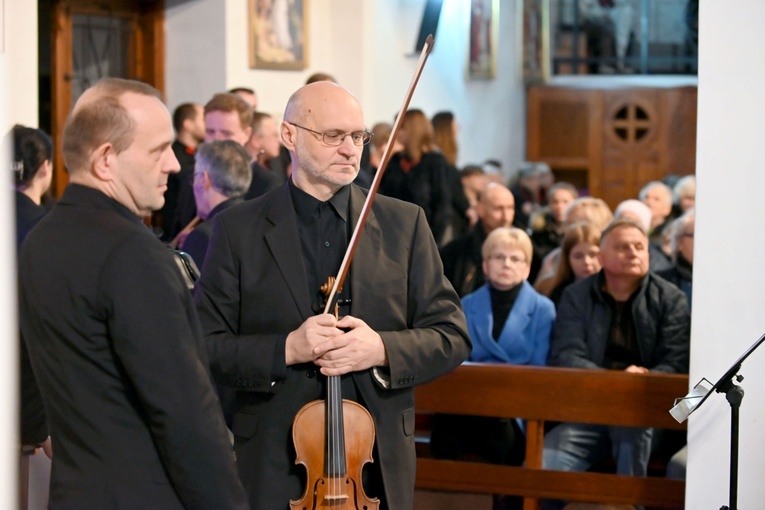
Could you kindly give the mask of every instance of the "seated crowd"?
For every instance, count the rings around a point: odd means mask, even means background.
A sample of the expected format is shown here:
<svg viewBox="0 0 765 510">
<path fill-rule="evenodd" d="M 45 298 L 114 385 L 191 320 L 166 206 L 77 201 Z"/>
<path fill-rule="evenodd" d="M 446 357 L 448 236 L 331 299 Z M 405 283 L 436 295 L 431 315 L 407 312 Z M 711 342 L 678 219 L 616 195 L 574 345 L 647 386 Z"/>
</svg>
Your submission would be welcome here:
<svg viewBox="0 0 765 510">
<path fill-rule="evenodd" d="M 654 372 L 687 374 L 689 358 L 691 284 L 692 278 L 695 182 L 692 175 L 679 180 L 674 194 L 666 183 L 648 182 L 637 199 L 624 200 L 613 212 L 602 199 L 579 195 L 579 191 L 568 183 L 549 184 L 545 166 L 525 163 L 504 204 L 511 213 L 490 215 L 497 191 L 509 189 L 497 183 L 485 184 L 475 200 L 479 220 L 472 230 L 441 248 L 445 273 L 462 297 L 473 345 L 470 361 L 539 365 L 591 369 L 621 370 L 634 374 Z M 584 472 L 611 455 L 617 474 L 646 476 L 650 455 L 662 446 L 662 434 L 652 429 L 560 423 L 546 432 L 544 442 L 543 469 Z M 439 416 L 434 417 L 430 452 L 441 459 L 479 458 L 489 462 L 522 465 L 523 428 L 512 421 L 464 416 Z M 493 237 L 518 239 L 523 234 L 529 251 L 500 245 Z M 494 496 L 494 508 L 521 508 L 520 499 Z M 514 285 L 498 287 L 494 281 L 502 274 L 515 276 Z M 563 501 L 542 501 L 542 508 L 563 508 Z M 464 174 L 467 179 L 475 179 L 476 168 L 470 165 Z M 679 447 L 675 437 L 665 445 L 674 451 Z M 533 306 L 529 307 L 529 294 L 534 293 Z"/>
<path fill-rule="evenodd" d="M 462 300 L 473 349 L 468 361 L 545 366 L 619 370 L 638 375 L 651 371 L 677 373 L 688 372 L 693 253 L 695 180 L 691 175 L 678 180 L 674 190 L 661 181 L 648 182 L 636 198 L 620 203 L 613 212 L 603 199 L 588 196 L 568 182 L 556 182 L 548 164 L 524 162 L 512 184 L 506 181 L 495 160 L 457 170 L 457 123 L 451 112 L 439 112 L 430 121 L 420 109 L 405 112 L 398 142 L 381 181 L 379 193 L 420 205 L 440 251 L 444 274 Z M 201 269 L 212 230 L 210 220 L 222 210 L 255 198 L 283 184 L 290 176 L 289 155 L 279 143 L 278 122 L 268 114 L 256 111 L 257 95 L 251 90 L 242 88 L 214 95 L 206 104 L 186 103 L 177 107 L 172 119 L 176 137 L 172 147 L 182 170 L 169 178 L 164 207 L 151 218 L 155 234 L 166 243 L 189 253 Z M 543 468 L 567 471 L 586 470 L 610 453 L 619 474 L 643 476 L 659 436 L 653 430 L 560 423 L 545 434 Z M 434 422 L 431 449 L 434 456 L 453 459 L 474 455 L 495 463 L 521 465 L 524 457 L 523 421 L 461 416 L 437 416 Z M 50 141 L 44 133 L 20 127 L 14 128 L 19 242 L 45 212 L 43 195 L 50 185 Z M 368 188 L 380 162 L 392 126 L 381 122 L 373 128 L 356 182 Z M 25 419 L 25 442 L 44 445 L 47 439 L 33 413 L 41 404 L 24 397 L 21 402 L 32 410 L 28 426 Z M 494 508 L 520 508 L 520 499 L 495 497 Z M 27 361 L 24 384 L 35 382 Z M 562 508 L 563 502 L 545 501 L 544 508 Z"/>
</svg>

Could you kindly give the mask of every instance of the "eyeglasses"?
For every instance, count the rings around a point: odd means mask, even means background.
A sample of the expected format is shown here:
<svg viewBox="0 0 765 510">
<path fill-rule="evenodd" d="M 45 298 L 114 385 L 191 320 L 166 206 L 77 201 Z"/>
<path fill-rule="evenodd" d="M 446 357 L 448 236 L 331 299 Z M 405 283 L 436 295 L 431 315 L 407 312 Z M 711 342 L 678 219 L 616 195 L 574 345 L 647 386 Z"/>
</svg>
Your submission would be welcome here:
<svg viewBox="0 0 765 510">
<path fill-rule="evenodd" d="M 526 258 L 515 255 L 494 254 L 489 256 L 489 260 L 497 262 L 504 263 L 508 261 L 513 265 L 521 264 L 522 263 L 526 263 Z"/>
<path fill-rule="evenodd" d="M 345 140 L 346 136 L 350 136 L 355 145 L 360 146 L 368 144 L 372 137 L 372 133 L 366 130 L 350 132 L 345 132 L 338 130 L 332 130 L 321 132 L 288 121 L 284 121 L 294 126 L 299 128 L 321 136 L 324 143 L 331 146 L 340 146 Z"/>
</svg>

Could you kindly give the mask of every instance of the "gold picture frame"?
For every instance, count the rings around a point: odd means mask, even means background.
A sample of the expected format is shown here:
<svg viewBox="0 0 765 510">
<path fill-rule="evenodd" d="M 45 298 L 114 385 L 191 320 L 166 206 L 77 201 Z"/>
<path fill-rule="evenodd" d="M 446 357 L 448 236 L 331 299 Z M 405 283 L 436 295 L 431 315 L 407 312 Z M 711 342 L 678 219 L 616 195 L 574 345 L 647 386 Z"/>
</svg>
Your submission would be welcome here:
<svg viewBox="0 0 765 510">
<path fill-rule="evenodd" d="M 468 65 L 468 77 L 473 80 L 487 80 L 494 79 L 496 75 L 497 46 L 499 27 L 499 0 L 471 0 L 470 19 Z"/>
<path fill-rule="evenodd" d="M 302 70 L 308 68 L 308 14 L 309 0 L 249 0 L 249 68 L 277 70 Z"/>
</svg>

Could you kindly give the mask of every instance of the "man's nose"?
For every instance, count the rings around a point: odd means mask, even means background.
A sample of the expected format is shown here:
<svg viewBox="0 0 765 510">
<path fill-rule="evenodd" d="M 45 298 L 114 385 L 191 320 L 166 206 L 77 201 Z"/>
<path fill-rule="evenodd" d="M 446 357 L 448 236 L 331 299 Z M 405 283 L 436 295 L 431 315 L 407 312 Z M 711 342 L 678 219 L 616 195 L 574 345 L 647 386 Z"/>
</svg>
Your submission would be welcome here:
<svg viewBox="0 0 765 510">
<path fill-rule="evenodd" d="M 343 139 L 338 149 L 341 154 L 350 156 L 354 154 L 356 150 L 356 146 L 353 142 L 351 134 L 349 132 Z"/>
</svg>

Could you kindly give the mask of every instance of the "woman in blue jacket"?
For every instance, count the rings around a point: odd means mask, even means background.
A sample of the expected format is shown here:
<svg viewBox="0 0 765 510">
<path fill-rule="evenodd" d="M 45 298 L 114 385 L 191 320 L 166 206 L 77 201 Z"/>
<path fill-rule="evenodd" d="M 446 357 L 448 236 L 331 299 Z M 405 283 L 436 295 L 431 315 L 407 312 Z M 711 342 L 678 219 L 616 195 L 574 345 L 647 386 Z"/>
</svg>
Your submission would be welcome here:
<svg viewBox="0 0 765 510">
<path fill-rule="evenodd" d="M 462 299 L 473 347 L 469 362 L 508 363 L 526 365 L 545 365 L 550 345 L 550 335 L 555 319 L 555 307 L 551 300 L 538 293 L 527 281 L 530 271 L 533 248 L 530 238 L 522 229 L 502 227 L 491 232 L 482 246 L 482 266 L 487 283 Z M 478 457 L 493 463 L 509 465 L 522 465 L 525 453 L 525 443 L 522 425 L 518 420 L 456 415 L 438 415 L 434 421 L 430 448 L 435 457 L 451 459 Z M 493 509 L 521 509 L 522 499 L 515 497 L 495 496 Z"/>
</svg>

